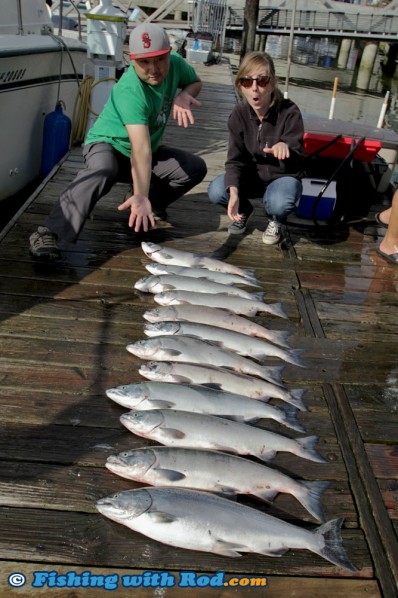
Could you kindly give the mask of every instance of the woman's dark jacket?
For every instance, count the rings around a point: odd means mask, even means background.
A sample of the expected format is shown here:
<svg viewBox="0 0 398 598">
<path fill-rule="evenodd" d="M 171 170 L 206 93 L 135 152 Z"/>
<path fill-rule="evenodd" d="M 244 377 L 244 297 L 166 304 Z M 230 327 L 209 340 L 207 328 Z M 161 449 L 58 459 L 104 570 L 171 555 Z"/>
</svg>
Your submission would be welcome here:
<svg viewBox="0 0 398 598">
<path fill-rule="evenodd" d="M 293 176 L 301 179 L 301 174 L 304 153 L 303 148 L 303 141 L 304 127 L 301 113 L 297 105 L 289 99 L 282 99 L 278 106 L 272 106 L 261 123 L 247 102 L 243 100 L 235 106 L 228 120 L 229 142 L 224 181 L 226 188 L 233 186 L 240 188 L 242 184 L 247 185 L 248 177 L 255 184 L 254 178 L 258 184 L 262 181 L 267 183 L 281 176 Z M 290 158 L 283 160 L 278 160 L 271 154 L 263 154 L 262 149 L 267 143 L 269 148 L 281 140 L 288 145 L 290 152 Z"/>
</svg>

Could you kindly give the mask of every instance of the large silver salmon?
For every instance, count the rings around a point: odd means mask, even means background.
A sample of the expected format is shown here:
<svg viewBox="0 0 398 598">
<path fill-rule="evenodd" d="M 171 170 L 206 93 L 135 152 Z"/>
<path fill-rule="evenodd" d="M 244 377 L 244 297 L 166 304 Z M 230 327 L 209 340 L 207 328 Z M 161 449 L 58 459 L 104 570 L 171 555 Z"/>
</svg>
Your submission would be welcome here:
<svg viewBox="0 0 398 598">
<path fill-rule="evenodd" d="M 287 316 L 282 307 L 281 303 L 268 304 L 261 301 L 247 299 L 222 293 L 213 294 L 209 293 L 199 293 L 188 291 L 168 291 L 154 295 L 154 300 L 161 305 L 177 305 L 187 303 L 194 305 L 202 305 L 210 307 L 221 308 L 241 315 L 254 316 L 258 313 L 268 313 L 272 315 L 287 319 Z"/>
<path fill-rule="evenodd" d="M 143 277 L 136 281 L 134 285 L 135 289 L 145 292 L 149 292 L 154 294 L 174 290 L 181 290 L 199 293 L 212 293 L 210 294 L 223 293 L 257 301 L 262 301 L 264 297 L 264 293 L 250 293 L 241 288 L 231 285 L 212 281 L 205 278 L 200 279 L 168 274 L 168 275 L 149 276 Z"/>
<path fill-rule="evenodd" d="M 151 259 L 156 262 L 165 264 L 176 265 L 187 267 L 198 267 L 221 272 L 225 272 L 251 279 L 254 275 L 254 270 L 246 270 L 220 260 L 215 259 L 198 253 L 175 249 L 148 242 L 142 242 L 141 246 L 145 254 Z"/>
<path fill-rule="evenodd" d="M 263 361 L 268 357 L 276 357 L 289 363 L 302 367 L 305 367 L 300 358 L 302 350 L 287 350 L 265 341 L 240 333 L 204 324 L 180 321 L 180 322 L 171 321 L 146 324 L 144 331 L 147 336 L 152 337 L 164 335 L 187 335 L 196 337 L 214 343 L 225 350 L 234 352 L 245 357 L 253 358 L 259 361 Z"/>
<path fill-rule="evenodd" d="M 305 549 L 317 554 L 337 566 L 353 571 L 357 570 L 350 562 L 343 547 L 340 532 L 343 520 L 339 519 L 329 521 L 313 531 L 307 530 L 281 520 L 252 508 L 207 492 L 177 488 L 156 488 L 148 487 L 120 492 L 112 496 L 105 497 L 97 501 L 96 508 L 103 515 L 144 535 L 162 543 L 187 549 L 209 552 L 230 557 L 238 557 L 243 553 L 259 553 L 266 556 L 280 556 L 290 549 Z"/>
<path fill-rule="evenodd" d="M 249 319 L 224 309 L 204 306 L 196 306 L 189 304 L 178 305 L 161 307 L 148 310 L 143 314 L 144 319 L 150 322 L 173 321 L 187 321 L 201 323 L 235 331 L 251 336 L 263 338 L 283 347 L 289 347 L 288 339 L 290 332 L 286 331 L 270 330 Z"/>
<path fill-rule="evenodd" d="M 243 395 L 251 398 L 267 401 L 274 397 L 280 399 L 303 411 L 307 410 L 302 400 L 304 389 L 297 389 L 289 390 L 261 379 L 229 371 L 225 368 L 174 362 L 149 362 L 139 367 L 139 373 L 146 378 L 151 380 L 183 384 L 197 384 L 216 389 Z"/>
<path fill-rule="evenodd" d="M 225 367 L 240 373 L 249 374 L 277 384 L 281 382 L 280 373 L 284 366 L 263 366 L 251 360 L 220 348 L 209 342 L 193 337 L 180 335 L 176 336 L 164 335 L 144 340 L 140 340 L 130 344 L 126 347 L 129 352 L 141 358 L 159 361 L 173 361 Z"/>
<path fill-rule="evenodd" d="M 188 447 L 220 450 L 237 454 L 254 456 L 264 461 L 272 460 L 278 452 L 287 452 L 311 461 L 322 463 L 328 463 L 315 449 L 319 436 L 311 436 L 295 439 L 263 429 L 216 416 L 173 410 L 164 410 L 160 409 L 148 411 L 131 411 L 120 416 L 121 423 L 130 431 L 139 436 L 153 440 L 167 446 Z"/>
<path fill-rule="evenodd" d="M 248 398 L 241 395 L 213 389 L 198 385 L 184 385 L 153 381 L 124 385 L 106 390 L 107 396 L 119 404 L 131 410 L 171 409 L 216 415 L 239 421 L 251 423 L 263 418 L 274 420 L 283 425 L 299 432 L 305 431 L 296 416 L 297 412 L 296 408 L 288 406 L 284 409 L 269 405 L 265 402 Z"/>
<path fill-rule="evenodd" d="M 164 275 L 171 274 L 195 278 L 204 278 L 227 285 L 236 284 L 256 287 L 260 288 L 261 285 L 256 277 L 248 278 L 244 278 L 235 274 L 231 274 L 226 272 L 220 272 L 203 268 L 199 268 L 169 265 L 151 262 L 152 263 L 145 264 L 145 268 L 153 275 Z"/>
<path fill-rule="evenodd" d="M 152 447 L 134 449 L 107 457 L 106 467 L 112 472 L 124 478 L 134 480 L 147 485 L 189 488 L 214 492 L 234 497 L 238 494 L 252 495 L 266 501 L 272 501 L 278 493 L 285 493 L 294 496 L 316 520 L 325 521 L 320 499 L 323 492 L 330 484 L 326 481 L 302 481 L 294 479 L 277 470 L 238 456 L 211 450 L 157 446 Z"/>
</svg>

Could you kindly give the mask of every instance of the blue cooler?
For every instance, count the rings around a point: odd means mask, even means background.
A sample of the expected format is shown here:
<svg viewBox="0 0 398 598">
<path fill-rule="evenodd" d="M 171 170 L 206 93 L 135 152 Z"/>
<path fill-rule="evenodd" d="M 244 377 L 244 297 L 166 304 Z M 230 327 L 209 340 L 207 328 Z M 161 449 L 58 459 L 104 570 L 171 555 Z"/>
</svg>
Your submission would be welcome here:
<svg viewBox="0 0 398 598">
<path fill-rule="evenodd" d="M 313 209 L 314 203 L 327 181 L 322 179 L 302 178 L 303 189 L 302 194 L 298 204 L 296 207 L 296 216 L 305 219 L 313 219 Z M 336 201 L 336 181 L 331 181 L 321 196 L 318 203 L 315 216 L 316 220 L 327 220 L 332 216 Z"/>
</svg>

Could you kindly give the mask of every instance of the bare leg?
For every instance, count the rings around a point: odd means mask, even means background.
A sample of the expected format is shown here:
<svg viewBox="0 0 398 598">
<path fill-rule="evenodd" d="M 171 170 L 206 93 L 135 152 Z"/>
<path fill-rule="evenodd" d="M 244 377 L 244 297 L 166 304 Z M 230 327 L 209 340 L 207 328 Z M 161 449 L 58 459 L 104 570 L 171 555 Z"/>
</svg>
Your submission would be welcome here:
<svg viewBox="0 0 398 598">
<path fill-rule="evenodd" d="M 398 254 L 398 188 L 394 194 L 391 208 L 381 213 L 382 215 L 386 212 L 390 211 L 388 223 L 388 227 L 385 235 L 379 246 L 380 251 L 388 255 Z M 397 258 L 397 265 L 398 263 L 398 256 Z"/>
<path fill-rule="evenodd" d="M 379 219 L 383 224 L 388 225 L 391 214 L 392 209 L 391 207 L 379 213 Z"/>
</svg>

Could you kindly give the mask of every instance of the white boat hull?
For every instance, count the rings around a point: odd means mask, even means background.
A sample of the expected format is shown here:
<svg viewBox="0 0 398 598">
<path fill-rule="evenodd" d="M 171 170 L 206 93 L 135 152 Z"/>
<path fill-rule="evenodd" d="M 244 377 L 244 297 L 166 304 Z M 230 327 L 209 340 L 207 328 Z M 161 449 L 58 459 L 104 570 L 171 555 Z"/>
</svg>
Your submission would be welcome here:
<svg viewBox="0 0 398 598">
<path fill-rule="evenodd" d="M 1 127 L 0 146 L 0 200 L 14 195 L 40 176 L 43 139 L 43 126 L 46 115 L 54 111 L 58 98 L 65 103 L 65 112 L 72 120 L 76 98 L 78 94 L 78 85 L 75 74 L 74 67 L 81 83 L 85 74 L 92 74 L 92 67 L 86 53 L 86 45 L 71 38 L 67 43 L 74 65 L 65 49 L 49 35 L 0 35 L 0 123 Z"/>
</svg>

